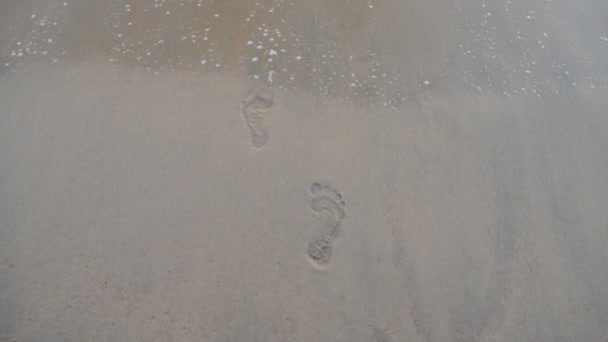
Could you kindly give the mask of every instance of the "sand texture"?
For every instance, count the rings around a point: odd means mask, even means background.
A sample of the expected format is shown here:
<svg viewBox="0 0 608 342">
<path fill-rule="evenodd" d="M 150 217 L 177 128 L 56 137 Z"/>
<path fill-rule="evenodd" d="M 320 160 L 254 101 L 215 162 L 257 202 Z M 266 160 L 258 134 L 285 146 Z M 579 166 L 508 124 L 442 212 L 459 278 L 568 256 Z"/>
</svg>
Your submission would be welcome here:
<svg viewBox="0 0 608 342">
<path fill-rule="evenodd" d="M 0 0 L 0 341 L 22 342 L 121 341 L 314 341 L 433 342 L 608 341 L 608 2 L 603 0 L 522 0 L 500 1 L 444 0 L 155 0 Z"/>
</svg>

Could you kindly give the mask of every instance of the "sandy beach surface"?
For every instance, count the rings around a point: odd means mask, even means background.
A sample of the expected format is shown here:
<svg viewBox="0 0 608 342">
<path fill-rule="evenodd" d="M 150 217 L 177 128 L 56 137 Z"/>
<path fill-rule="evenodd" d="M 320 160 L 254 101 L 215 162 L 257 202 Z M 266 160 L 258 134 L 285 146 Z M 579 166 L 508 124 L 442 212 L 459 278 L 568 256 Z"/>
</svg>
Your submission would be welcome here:
<svg viewBox="0 0 608 342">
<path fill-rule="evenodd" d="M 604 0 L 522 0 L 500 1 L 446 0 L 59 0 L 0 0 L 0 341 L 375 341 L 493 341 L 608 341 L 608 3 Z"/>
</svg>

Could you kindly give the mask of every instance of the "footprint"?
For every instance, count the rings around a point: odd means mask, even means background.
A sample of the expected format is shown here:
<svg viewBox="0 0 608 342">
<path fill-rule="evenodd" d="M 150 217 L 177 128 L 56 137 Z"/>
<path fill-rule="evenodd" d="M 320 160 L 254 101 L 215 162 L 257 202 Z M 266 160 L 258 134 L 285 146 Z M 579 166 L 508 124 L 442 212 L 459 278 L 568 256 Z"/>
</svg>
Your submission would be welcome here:
<svg viewBox="0 0 608 342">
<path fill-rule="evenodd" d="M 314 265 L 320 268 L 324 268 L 329 264 L 332 253 L 332 241 L 336 235 L 339 226 L 345 215 L 344 208 L 345 204 L 340 193 L 330 186 L 313 183 L 311 187 L 310 192 L 312 198 L 311 203 L 311 208 L 314 216 L 322 222 L 329 230 L 325 235 L 316 238 L 308 244 L 307 254 Z"/>
<path fill-rule="evenodd" d="M 344 209 L 345 203 L 342 199 L 342 195 L 333 188 L 329 186 L 317 183 L 313 183 L 310 190 L 312 198 L 311 207 L 314 215 L 328 227 L 332 229 L 336 228 L 341 222 L 345 215 Z"/>
<path fill-rule="evenodd" d="M 266 128 L 265 127 L 266 123 L 265 122 L 273 104 L 272 93 L 269 91 L 257 91 L 252 93 L 243 100 L 241 104 L 241 109 L 245 122 L 251 133 L 251 143 L 254 147 L 259 148 L 263 146 L 267 143 L 269 136 Z"/>
</svg>

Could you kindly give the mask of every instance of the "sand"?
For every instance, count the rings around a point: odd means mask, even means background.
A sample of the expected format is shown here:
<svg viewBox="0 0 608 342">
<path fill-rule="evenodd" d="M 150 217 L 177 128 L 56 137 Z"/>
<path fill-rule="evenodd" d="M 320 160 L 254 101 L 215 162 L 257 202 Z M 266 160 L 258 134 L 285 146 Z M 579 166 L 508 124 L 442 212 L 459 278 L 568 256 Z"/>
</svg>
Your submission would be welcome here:
<svg viewBox="0 0 608 342">
<path fill-rule="evenodd" d="M 0 341 L 608 341 L 608 52 L 608 2 L 515 0 L 509 2 L 443 1 L 280 1 L 0 0 Z"/>
</svg>

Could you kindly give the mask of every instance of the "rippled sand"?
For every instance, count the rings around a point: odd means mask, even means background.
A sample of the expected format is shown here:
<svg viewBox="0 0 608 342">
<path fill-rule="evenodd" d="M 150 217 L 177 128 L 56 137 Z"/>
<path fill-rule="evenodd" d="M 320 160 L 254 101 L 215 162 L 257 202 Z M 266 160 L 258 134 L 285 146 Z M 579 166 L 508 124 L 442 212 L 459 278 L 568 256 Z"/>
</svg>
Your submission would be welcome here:
<svg viewBox="0 0 608 342">
<path fill-rule="evenodd" d="M 0 0 L 0 341 L 607 341 L 608 329 L 608 3 L 598 0 L 481 2 L 465 0 L 270 1 Z"/>
</svg>

